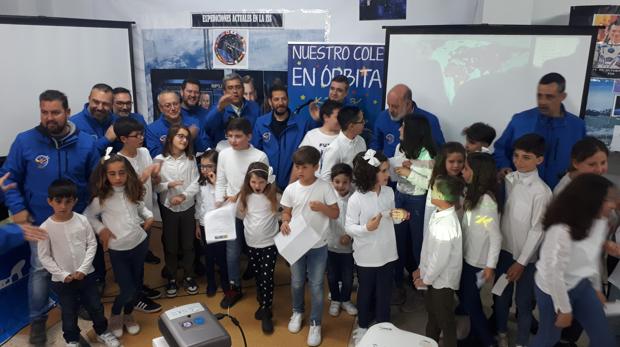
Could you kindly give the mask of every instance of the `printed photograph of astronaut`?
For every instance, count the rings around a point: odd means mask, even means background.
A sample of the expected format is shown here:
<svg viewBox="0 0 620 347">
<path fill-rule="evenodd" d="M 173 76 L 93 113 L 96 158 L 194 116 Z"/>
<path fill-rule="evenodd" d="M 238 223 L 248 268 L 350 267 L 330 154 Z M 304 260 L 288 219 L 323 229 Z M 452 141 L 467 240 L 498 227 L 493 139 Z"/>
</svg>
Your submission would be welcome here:
<svg viewBox="0 0 620 347">
<path fill-rule="evenodd" d="M 620 16 L 616 14 L 595 14 L 593 20 L 593 25 L 604 26 L 604 29 L 600 29 L 598 33 L 593 62 L 593 69 L 592 74 L 597 77 L 620 78 Z"/>
<path fill-rule="evenodd" d="M 387 20 L 406 19 L 406 14 L 407 0 L 359 0 L 359 20 Z"/>
</svg>

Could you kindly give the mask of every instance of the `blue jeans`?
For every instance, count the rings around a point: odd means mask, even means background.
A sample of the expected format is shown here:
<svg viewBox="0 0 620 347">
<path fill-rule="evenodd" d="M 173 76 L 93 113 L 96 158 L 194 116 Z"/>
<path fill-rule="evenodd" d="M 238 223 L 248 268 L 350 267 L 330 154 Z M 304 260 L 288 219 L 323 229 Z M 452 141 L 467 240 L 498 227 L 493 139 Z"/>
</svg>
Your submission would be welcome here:
<svg viewBox="0 0 620 347">
<path fill-rule="evenodd" d="M 410 219 L 399 224 L 395 225 L 396 238 L 398 258 L 395 265 L 395 283 L 397 287 L 401 287 L 403 282 L 403 278 L 402 274 L 405 267 L 410 274 L 419 267 L 423 239 L 424 217 L 426 198 L 426 194 L 420 195 L 409 195 L 396 191 L 395 198 L 395 204 L 396 208 L 402 208 L 406 210 L 410 213 Z"/>
<path fill-rule="evenodd" d="M 322 247 L 311 249 L 296 262 L 291 265 L 291 287 L 293 306 L 293 312 L 304 313 L 304 293 L 306 277 L 308 278 L 311 294 L 311 308 L 310 321 L 315 323 L 316 325 L 320 325 L 323 311 L 323 284 L 326 267 L 328 253 L 326 245 Z"/>
<path fill-rule="evenodd" d="M 131 314 L 142 290 L 143 279 L 144 275 L 144 260 L 148 251 L 148 237 L 137 246 L 129 250 L 120 251 L 109 249 L 110 260 L 113 270 L 115 279 L 119 286 L 120 292 L 115 299 L 111 311 L 113 315 L 117 315 L 121 314 L 121 310 L 126 314 Z"/>
<path fill-rule="evenodd" d="M 530 263 L 525 268 L 520 278 L 516 283 L 516 294 L 515 299 L 516 307 L 518 311 L 516 344 L 525 346 L 529 345 L 530 330 L 532 318 L 532 314 L 534 295 L 534 283 L 535 263 Z M 494 312 L 496 321 L 497 331 L 503 333 L 507 332 L 507 325 L 510 307 L 512 302 L 513 294 L 515 283 L 509 283 L 505 289 L 501 296 L 493 296 L 494 302 Z M 515 262 L 511 254 L 503 250 L 501 250 L 496 271 L 496 278 L 507 272 L 508 268 Z"/>
<path fill-rule="evenodd" d="M 461 304 L 470 318 L 471 325 L 470 336 L 476 336 L 484 346 L 494 346 L 495 340 L 491 332 L 487 318 L 484 312 L 480 296 L 480 289 L 476 286 L 477 279 L 476 274 L 483 270 L 463 262 L 460 286 L 458 294 Z"/>
<path fill-rule="evenodd" d="M 241 287 L 240 264 L 240 257 L 243 246 L 245 242 L 244 235 L 244 231 L 243 220 L 235 217 L 235 222 L 236 240 L 226 241 L 226 257 L 228 274 L 229 282 L 240 288 Z"/>
<path fill-rule="evenodd" d="M 620 346 L 620 317 L 610 317 L 609 320 L 613 333 L 615 334 L 616 344 Z M 620 289 L 614 285 L 610 283 L 609 286 L 608 300 L 611 301 L 620 300 Z"/>
<path fill-rule="evenodd" d="M 31 321 L 40 320 L 46 320 L 49 307 L 49 293 L 50 275 L 40 262 L 38 255 L 37 242 L 29 242 L 31 254 L 30 259 L 31 266 L 30 273 L 28 280 L 29 302 L 29 315 Z"/>
<path fill-rule="evenodd" d="M 605 316 L 602 305 L 596 295 L 591 283 L 588 279 L 583 279 L 575 288 L 571 289 L 568 293 L 572 309 L 573 319 L 575 319 L 582 325 L 590 340 L 589 346 L 612 346 L 616 345 L 608 322 Z M 560 340 L 561 330 L 555 326 L 556 314 L 551 296 L 545 293 L 536 286 L 535 287 L 536 298 L 539 310 L 540 323 L 538 333 L 532 340 L 530 347 L 550 347 Z"/>
<path fill-rule="evenodd" d="M 343 302 L 350 301 L 353 281 L 353 270 L 354 262 L 352 253 L 339 253 L 328 251 L 327 272 L 328 283 L 332 301 Z M 341 287 L 339 286 L 339 282 L 341 282 Z"/>
</svg>

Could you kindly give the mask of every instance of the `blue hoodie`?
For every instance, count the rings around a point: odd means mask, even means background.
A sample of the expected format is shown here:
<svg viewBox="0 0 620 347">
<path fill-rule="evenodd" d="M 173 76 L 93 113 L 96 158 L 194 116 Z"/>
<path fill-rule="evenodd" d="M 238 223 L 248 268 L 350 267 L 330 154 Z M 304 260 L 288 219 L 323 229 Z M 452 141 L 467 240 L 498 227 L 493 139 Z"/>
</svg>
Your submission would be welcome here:
<svg viewBox="0 0 620 347">
<path fill-rule="evenodd" d="M 74 123 L 81 132 L 91 135 L 96 140 L 96 146 L 100 154 L 104 154 L 107 147 L 113 145 L 115 153 L 122 148 L 122 143 L 119 141 L 110 142 L 105 136 L 106 132 L 110 126 L 112 126 L 118 116 L 111 112 L 104 122 L 100 122 L 92 116 L 88 108 L 89 104 L 86 103 L 82 111 L 70 117 L 69 120 Z"/>
<path fill-rule="evenodd" d="M 22 230 L 17 224 L 11 224 L 13 223 L 0 226 L 0 255 L 7 252 L 12 249 L 24 243 L 25 241 Z"/>
<path fill-rule="evenodd" d="M 128 117 L 129 117 L 137 121 L 144 126 L 145 130 L 147 126 L 144 116 L 138 113 L 130 113 Z M 117 115 L 117 119 L 120 118 L 122 118 L 122 116 Z"/>
<path fill-rule="evenodd" d="M 201 127 L 204 125 L 207 116 L 209 112 L 209 110 L 205 109 L 202 107 L 197 105 L 188 109 L 182 107 L 181 110 L 183 117 L 191 117 L 195 119 Z"/>
<path fill-rule="evenodd" d="M 494 157 L 498 168 L 510 168 L 515 169 L 512 160 L 514 142 L 522 136 L 531 133 L 535 133 L 545 138 L 545 152 L 544 161 L 538 168 L 539 175 L 552 190 L 567 170 L 570 162 L 570 158 L 573 145 L 586 136 L 585 122 L 577 116 L 566 111 L 562 104 L 563 117 L 556 118 L 544 116 L 536 107 L 514 115 L 499 139 L 494 142 Z"/>
<path fill-rule="evenodd" d="M 393 121 L 390 116 L 389 111 L 386 109 L 376 118 L 374 128 L 373 135 L 369 144 L 369 147 L 377 151 L 382 151 L 389 158 L 394 156 L 395 149 L 400 141 L 400 136 L 399 129 L 403 120 Z M 445 142 L 444 138 L 438 118 L 431 113 L 420 108 L 414 103 L 414 114 L 423 116 L 428 120 L 436 147 L 439 149 Z"/>
<path fill-rule="evenodd" d="M 170 126 L 170 123 L 165 118 L 162 113 L 159 118 L 147 126 L 145 133 L 145 142 L 152 158 L 162 153 L 163 149 Z M 193 117 L 185 117 L 181 115 L 181 121 L 184 126 L 191 127 L 192 125 L 198 128 L 199 124 Z M 194 144 L 201 143 L 200 136 L 199 133 L 199 138 L 194 140 Z"/>
<path fill-rule="evenodd" d="M 202 127 L 205 131 L 212 143 L 216 144 L 225 138 L 226 127 L 230 118 L 238 117 L 233 108 L 232 105 L 228 105 L 223 111 L 219 112 L 217 107 L 212 107 L 208 114 Z M 239 117 L 244 117 L 249 120 L 252 126 L 253 127 L 261 112 L 260 106 L 256 102 L 252 101 L 244 100 Z"/>
<path fill-rule="evenodd" d="M 286 127 L 278 139 L 272 132 L 271 125 L 273 117 L 273 112 L 268 113 L 258 118 L 254 127 L 252 139 L 252 144 L 255 148 L 265 152 L 276 176 L 276 182 L 279 188 L 283 191 L 289 183 L 292 165 L 292 157 L 307 132 L 319 125 L 308 115 L 293 115 L 289 109 L 289 116 Z"/>
<path fill-rule="evenodd" d="M 1 173 L 11 172 L 7 183 L 16 182 L 18 188 L 5 191 L 6 205 L 13 215 L 27 208 L 37 226 L 45 221 L 53 212 L 47 201 L 49 185 L 58 178 L 66 178 L 71 180 L 78 186 L 78 200 L 74 210 L 80 214 L 86 207 L 90 201 L 89 182 L 91 174 L 98 163 L 100 156 L 95 146 L 95 141 L 93 137 L 75 128 L 75 125 L 69 122 L 70 132 L 64 139 L 56 140 L 48 135 L 46 129 L 40 126 L 18 134 L 10 149 L 8 156 L 2 168 Z"/>
</svg>

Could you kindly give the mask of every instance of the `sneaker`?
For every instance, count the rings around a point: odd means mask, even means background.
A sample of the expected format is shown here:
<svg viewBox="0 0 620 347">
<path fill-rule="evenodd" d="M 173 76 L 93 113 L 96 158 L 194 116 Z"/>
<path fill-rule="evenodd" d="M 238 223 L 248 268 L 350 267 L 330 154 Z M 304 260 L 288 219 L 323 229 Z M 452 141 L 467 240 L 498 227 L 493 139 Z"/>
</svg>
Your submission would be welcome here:
<svg viewBox="0 0 620 347">
<path fill-rule="evenodd" d="M 360 342 L 367 331 L 369 329 L 367 329 L 359 327 L 358 328 L 354 330 L 352 334 L 353 344 L 355 346 L 357 346 Z"/>
<path fill-rule="evenodd" d="M 391 305 L 402 305 L 405 303 L 406 299 L 406 292 L 405 288 L 400 287 L 394 287 L 392 293 Z"/>
<path fill-rule="evenodd" d="M 136 322 L 131 314 L 125 314 L 123 317 L 123 325 L 127 331 L 130 335 L 135 335 L 139 333 L 140 331 L 140 325 Z"/>
<path fill-rule="evenodd" d="M 194 295 L 198 293 L 198 286 L 195 280 L 191 277 L 186 277 L 183 284 L 185 291 L 190 295 Z"/>
<path fill-rule="evenodd" d="M 322 338 L 321 337 L 321 326 L 316 324 L 315 322 L 312 322 L 310 326 L 307 341 L 308 346 L 319 346 L 321 343 Z"/>
<path fill-rule="evenodd" d="M 271 310 L 267 308 L 263 308 L 261 316 L 262 316 L 261 322 L 261 326 L 263 333 L 267 334 L 271 334 L 274 330 L 272 318 L 272 312 Z"/>
<path fill-rule="evenodd" d="M 336 317 L 339 315 L 340 311 L 341 302 L 335 301 L 331 301 L 328 312 L 330 316 Z"/>
<path fill-rule="evenodd" d="M 119 341 L 112 333 L 108 331 L 100 335 L 97 335 L 97 340 L 105 345 L 105 346 L 110 347 L 118 347 L 121 345 Z"/>
<path fill-rule="evenodd" d="M 500 347 L 509 347 L 507 333 L 498 333 L 497 340 L 497 346 Z"/>
<path fill-rule="evenodd" d="M 153 251 L 148 250 L 145 260 L 145 263 L 155 265 L 160 264 L 161 260 L 156 256 L 151 252 Z"/>
<path fill-rule="evenodd" d="M 42 318 L 44 319 L 39 319 L 35 320 L 31 323 L 31 327 L 29 339 L 29 342 L 34 345 L 41 344 L 45 343 L 47 339 L 46 332 L 46 318 Z"/>
<path fill-rule="evenodd" d="M 162 294 L 161 293 L 160 291 L 147 287 L 149 286 L 143 285 L 142 288 L 142 294 L 148 298 L 152 300 L 154 300 L 160 298 Z"/>
<path fill-rule="evenodd" d="M 123 319 L 122 315 L 116 315 L 112 314 L 109 319 L 108 322 L 108 330 L 117 338 L 118 338 L 122 337 L 123 333 Z"/>
<path fill-rule="evenodd" d="M 166 296 L 171 298 L 172 297 L 176 297 L 177 293 L 178 287 L 175 280 L 169 280 L 169 281 L 166 287 Z"/>
<path fill-rule="evenodd" d="M 66 347 L 80 347 L 80 343 L 78 342 L 67 342 L 66 345 Z"/>
<path fill-rule="evenodd" d="M 358 311 L 355 305 L 350 301 L 345 301 L 347 302 L 342 302 L 341 306 L 347 313 L 348 314 L 352 316 L 356 316 L 358 312 Z"/>
<path fill-rule="evenodd" d="M 160 311 L 162 307 L 161 305 L 155 302 L 147 297 L 143 296 L 141 296 L 136 303 L 134 307 L 135 310 L 142 312 L 148 313 L 152 313 Z"/>
<path fill-rule="evenodd" d="M 226 309 L 232 307 L 241 299 L 243 295 L 240 288 L 232 284 L 231 284 L 229 290 L 225 291 L 225 295 L 223 299 L 221 300 L 220 304 L 221 308 Z"/>
<path fill-rule="evenodd" d="M 294 333 L 298 333 L 301 329 L 302 322 L 303 318 L 303 313 L 293 312 L 289 322 L 288 327 L 289 332 Z"/>
</svg>

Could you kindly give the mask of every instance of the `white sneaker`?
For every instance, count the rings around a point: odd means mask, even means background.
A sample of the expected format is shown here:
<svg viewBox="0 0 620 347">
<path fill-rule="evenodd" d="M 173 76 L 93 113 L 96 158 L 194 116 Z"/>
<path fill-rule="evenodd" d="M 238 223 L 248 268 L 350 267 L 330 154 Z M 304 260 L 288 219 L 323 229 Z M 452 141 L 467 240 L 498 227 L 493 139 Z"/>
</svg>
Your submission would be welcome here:
<svg viewBox="0 0 620 347">
<path fill-rule="evenodd" d="M 139 333 L 140 331 L 140 325 L 136 322 L 131 314 L 125 314 L 123 318 L 123 324 L 127 331 L 130 335 L 135 335 Z"/>
<path fill-rule="evenodd" d="M 68 342 L 67 344 L 66 342 L 66 347 L 80 347 L 80 346 L 79 342 Z"/>
<path fill-rule="evenodd" d="M 358 312 L 358 311 L 355 305 L 350 301 L 345 301 L 347 302 L 342 302 L 341 306 L 347 313 L 348 314 L 352 316 L 356 316 Z"/>
<path fill-rule="evenodd" d="M 105 345 L 105 346 L 110 347 L 117 347 L 121 346 L 120 341 L 110 332 L 108 331 L 100 335 L 97 335 L 97 340 Z"/>
<path fill-rule="evenodd" d="M 497 340 L 498 344 L 498 347 L 509 347 L 507 333 L 498 333 Z"/>
<path fill-rule="evenodd" d="M 307 341 L 308 346 L 319 346 L 321 343 L 321 326 L 316 324 L 315 322 L 312 322 L 310 326 Z"/>
<path fill-rule="evenodd" d="M 303 318 L 303 313 L 293 312 L 293 314 L 290 319 L 288 326 L 288 330 L 292 333 L 298 333 L 301 329 L 302 322 Z"/>
<path fill-rule="evenodd" d="M 367 331 L 368 329 L 358 327 L 358 328 L 354 330 L 352 334 L 354 345 L 355 346 L 357 346 L 360 342 Z"/>
<path fill-rule="evenodd" d="M 123 333 L 123 316 L 121 315 L 116 315 L 112 314 L 109 319 L 108 322 L 108 330 L 117 338 L 118 338 L 122 337 Z"/>
<path fill-rule="evenodd" d="M 340 311 L 341 302 L 335 301 L 331 301 L 328 312 L 330 316 L 336 317 L 339 315 Z"/>
</svg>

